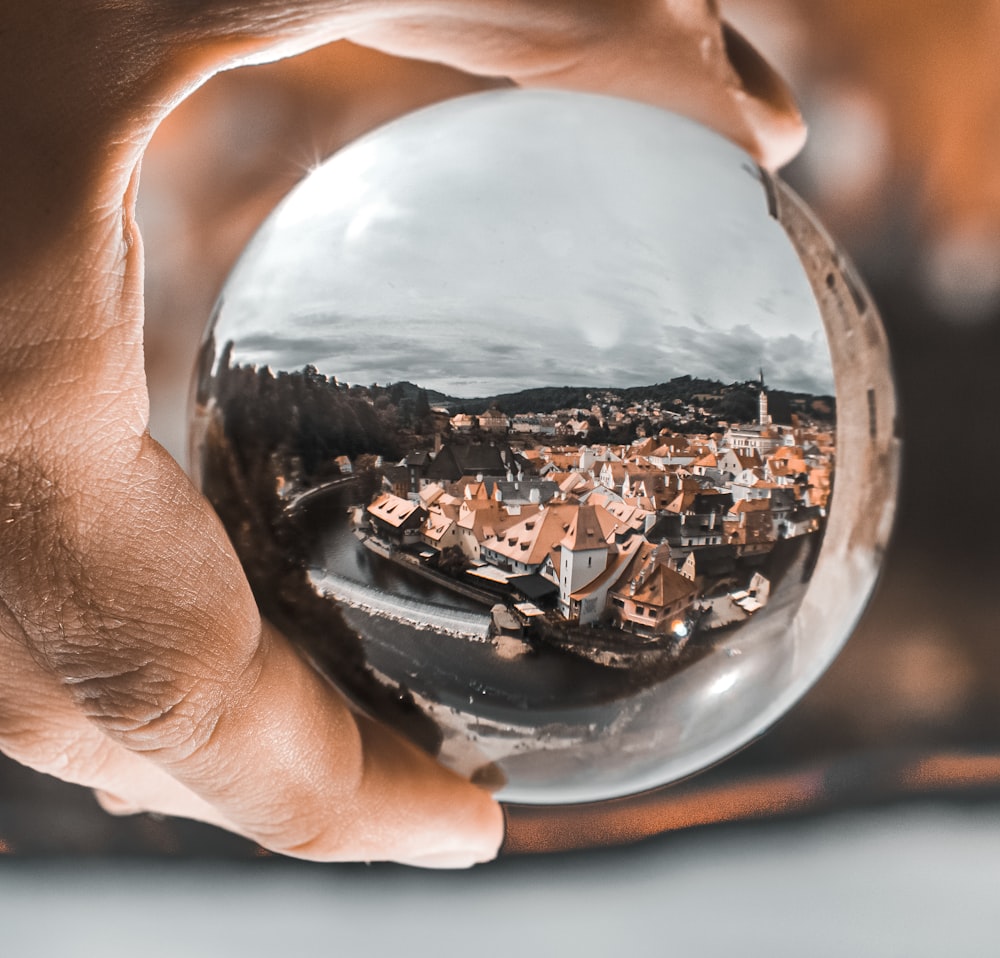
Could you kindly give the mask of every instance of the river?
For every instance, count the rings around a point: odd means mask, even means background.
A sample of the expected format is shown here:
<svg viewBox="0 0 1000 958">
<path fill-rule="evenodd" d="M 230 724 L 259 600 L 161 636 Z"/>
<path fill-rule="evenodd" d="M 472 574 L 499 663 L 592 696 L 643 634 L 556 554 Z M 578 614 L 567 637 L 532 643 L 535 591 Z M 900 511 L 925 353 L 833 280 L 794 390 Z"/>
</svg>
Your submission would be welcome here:
<svg viewBox="0 0 1000 958">
<path fill-rule="evenodd" d="M 309 505 L 306 525 L 317 533 L 309 574 L 316 587 L 339 600 L 345 618 L 360 635 L 369 663 L 378 671 L 418 693 L 447 706 L 467 709 L 472 701 L 483 716 L 509 721 L 511 708 L 552 711 L 609 702 L 636 690 L 636 677 L 625 670 L 610 669 L 546 646 L 514 659 L 503 658 L 485 637 L 490 617 L 485 607 L 367 550 L 353 533 L 348 512 L 356 492 L 348 485 Z"/>
</svg>

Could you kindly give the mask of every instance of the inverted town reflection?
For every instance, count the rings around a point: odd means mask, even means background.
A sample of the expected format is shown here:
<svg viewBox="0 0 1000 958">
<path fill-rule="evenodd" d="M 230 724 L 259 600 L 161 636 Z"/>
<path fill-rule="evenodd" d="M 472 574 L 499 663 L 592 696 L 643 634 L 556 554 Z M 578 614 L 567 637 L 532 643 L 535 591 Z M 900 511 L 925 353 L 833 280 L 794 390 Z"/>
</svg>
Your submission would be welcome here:
<svg viewBox="0 0 1000 958">
<path fill-rule="evenodd" d="M 252 241 L 221 297 L 198 372 L 193 442 L 199 480 L 230 532 L 263 610 L 357 701 L 463 772 L 502 786 L 501 796 L 526 801 L 586 800 L 651 786 L 761 730 L 753 725 L 806 673 L 796 621 L 819 557 L 834 496 L 838 435 L 830 355 L 814 288 L 774 210 L 770 182 L 739 150 L 688 122 L 643 106 L 593 97 L 514 93 L 465 98 L 399 121 L 341 153 L 298 188 Z"/>
</svg>

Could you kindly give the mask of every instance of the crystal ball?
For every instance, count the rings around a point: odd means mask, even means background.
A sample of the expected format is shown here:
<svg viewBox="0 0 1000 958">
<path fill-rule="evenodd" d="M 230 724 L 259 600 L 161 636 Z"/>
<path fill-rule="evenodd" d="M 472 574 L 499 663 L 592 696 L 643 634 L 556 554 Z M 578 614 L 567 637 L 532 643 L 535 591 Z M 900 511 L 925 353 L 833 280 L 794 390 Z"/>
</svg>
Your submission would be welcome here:
<svg viewBox="0 0 1000 958">
<path fill-rule="evenodd" d="M 743 746 L 785 713 L 826 668 L 848 636 L 873 587 L 890 527 L 898 464 L 894 396 L 884 334 L 875 308 L 849 263 L 798 197 L 736 146 L 691 121 L 650 106 L 598 95 L 510 90 L 459 98 L 410 114 L 354 142 L 314 171 L 280 204 L 249 244 L 218 298 L 196 370 L 191 432 L 192 468 L 238 551 L 263 612 L 356 704 L 508 802 L 568 803 L 622 796 L 688 776 Z"/>
</svg>

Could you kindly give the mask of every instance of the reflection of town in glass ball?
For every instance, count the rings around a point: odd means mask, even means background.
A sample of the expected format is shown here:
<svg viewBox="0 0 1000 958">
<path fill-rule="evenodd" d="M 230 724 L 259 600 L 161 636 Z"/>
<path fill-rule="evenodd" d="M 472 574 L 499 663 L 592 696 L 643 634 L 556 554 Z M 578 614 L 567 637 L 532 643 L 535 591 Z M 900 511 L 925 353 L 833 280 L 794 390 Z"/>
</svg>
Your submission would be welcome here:
<svg viewBox="0 0 1000 958">
<path fill-rule="evenodd" d="M 459 99 L 412 115 L 360 140 L 315 172 L 280 206 L 246 251 L 221 296 L 198 374 L 193 443 L 199 480 L 232 536 L 263 610 L 358 703 L 463 773 L 499 786 L 503 799 L 548 802 L 591 800 L 649 788 L 718 760 L 772 723 L 815 679 L 846 637 L 872 585 L 892 499 L 891 396 L 879 323 L 861 288 L 794 197 L 735 147 L 688 121 L 649 107 L 601 97 L 508 91 Z M 836 401 L 828 331 L 835 355 L 863 345 L 866 359 L 838 369 Z"/>
</svg>

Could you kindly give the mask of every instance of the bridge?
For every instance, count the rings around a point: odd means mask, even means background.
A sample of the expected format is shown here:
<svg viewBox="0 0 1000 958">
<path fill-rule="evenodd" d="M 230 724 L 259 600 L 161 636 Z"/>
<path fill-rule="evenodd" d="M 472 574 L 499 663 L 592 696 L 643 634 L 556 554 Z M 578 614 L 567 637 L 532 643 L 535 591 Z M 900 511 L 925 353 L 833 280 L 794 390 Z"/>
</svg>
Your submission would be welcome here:
<svg viewBox="0 0 1000 958">
<path fill-rule="evenodd" d="M 323 499 L 326 495 L 343 488 L 357 481 L 357 477 L 353 475 L 343 475 L 320 485 L 301 491 L 286 499 L 283 506 L 283 512 L 287 515 L 293 515 L 309 504 Z"/>
</svg>

